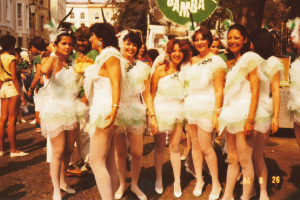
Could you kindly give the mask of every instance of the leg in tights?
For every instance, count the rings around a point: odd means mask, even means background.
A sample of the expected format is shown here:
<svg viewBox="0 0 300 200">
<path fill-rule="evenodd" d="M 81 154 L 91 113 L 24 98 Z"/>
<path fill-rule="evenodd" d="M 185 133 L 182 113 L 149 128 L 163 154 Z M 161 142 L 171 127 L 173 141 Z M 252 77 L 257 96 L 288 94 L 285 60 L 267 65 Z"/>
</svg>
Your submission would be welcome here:
<svg viewBox="0 0 300 200">
<path fill-rule="evenodd" d="M 126 159 L 127 149 L 125 133 L 121 133 L 123 134 L 118 134 L 114 137 L 116 137 L 116 154 L 117 166 L 120 183 L 119 189 L 117 191 L 115 196 L 122 196 L 126 189 Z"/>
<path fill-rule="evenodd" d="M 245 136 L 243 132 L 241 132 L 236 134 L 236 144 L 239 157 L 240 164 L 242 169 L 243 177 L 243 193 L 242 200 L 248 200 L 253 186 L 254 178 L 254 170 L 252 160 L 253 147 L 254 145 L 256 133 Z"/>
<path fill-rule="evenodd" d="M 60 184 L 63 188 L 68 188 L 68 186 L 65 181 L 67 169 L 71 158 L 71 155 L 73 151 L 75 142 L 79 132 L 79 122 L 74 130 L 65 131 L 65 145 L 64 152 L 61 169 Z"/>
<path fill-rule="evenodd" d="M 131 170 L 132 184 L 131 189 L 137 196 L 141 197 L 145 195 L 139 188 L 138 185 L 139 174 L 140 174 L 142 164 L 143 146 L 143 133 L 144 129 L 142 125 L 139 129 L 134 132 L 130 132 L 129 131 L 128 136 L 130 147 L 130 152 L 132 157 L 131 166 Z"/>
<path fill-rule="evenodd" d="M 217 157 L 215 152 L 212 146 L 213 133 L 211 132 L 206 132 L 203 130 L 198 126 L 198 135 L 200 147 L 202 153 L 207 163 L 212 179 L 212 190 L 211 194 L 215 196 L 219 194 L 221 186 L 219 182 L 218 173 L 218 166 Z"/>
<path fill-rule="evenodd" d="M 266 132 L 268 133 L 263 133 L 257 132 L 254 145 L 252 159 L 253 157 L 253 164 L 255 173 L 259 181 L 260 185 L 260 200 L 264 200 L 268 199 L 267 188 L 267 181 L 268 171 L 265 163 L 264 156 L 264 152 L 266 145 L 267 141 L 270 131 Z M 255 187 L 253 187 L 251 192 L 250 194 L 256 193 L 255 192 Z"/>
<path fill-rule="evenodd" d="M 155 187 L 158 189 L 163 189 L 162 178 L 162 168 L 164 155 L 164 151 L 166 142 L 166 133 L 156 133 L 158 134 L 154 135 L 155 146 L 154 151 L 154 161 L 156 173 L 156 178 Z"/>
<path fill-rule="evenodd" d="M 114 166 L 115 160 L 115 145 L 115 139 L 114 135 L 117 127 L 113 125 L 105 129 L 96 128 L 95 132 L 91 139 L 90 150 L 90 164 L 94 173 L 98 189 L 100 193 L 102 199 L 109 200 L 113 200 L 114 198 L 115 190 L 114 185 L 116 181 L 111 179 L 118 175 L 117 174 L 116 166 Z M 112 174 L 113 171 L 115 171 L 115 175 Z M 108 167 L 112 167 L 111 169 Z"/>
<path fill-rule="evenodd" d="M 239 160 L 237 148 L 236 143 L 236 134 L 231 134 L 226 131 L 225 130 L 226 136 L 227 148 L 228 152 L 227 155 L 228 163 L 228 167 L 226 181 L 226 185 L 225 192 L 223 198 L 223 200 L 231 200 L 235 197 L 233 197 L 233 192 L 235 187 L 236 181 L 238 177 L 240 170 Z"/>
<path fill-rule="evenodd" d="M 182 126 L 179 124 L 177 124 L 173 132 L 169 136 L 169 141 L 170 157 L 173 170 L 174 178 L 174 193 L 181 193 L 180 176 L 181 172 L 181 168 L 180 149 L 179 145 L 180 146 L 182 130 Z"/>
<path fill-rule="evenodd" d="M 294 123 L 294 130 L 296 139 L 298 143 L 300 149 L 300 126 L 296 123 Z"/>
<path fill-rule="evenodd" d="M 192 143 L 192 156 L 195 170 L 196 174 L 197 182 L 194 190 L 197 191 L 202 190 L 203 184 L 204 184 L 202 176 L 203 157 L 200 147 L 198 135 L 197 125 L 192 124 L 188 124 L 188 128 Z"/>
<path fill-rule="evenodd" d="M 106 164 L 109 176 L 110 176 L 112 192 L 111 194 L 114 198 L 115 191 L 116 193 L 118 179 L 117 168 L 115 154 L 115 144 L 116 146 L 115 139 L 115 133 L 112 137 L 112 142 L 109 149 L 107 157 Z"/>
<path fill-rule="evenodd" d="M 54 189 L 53 199 L 61 199 L 60 186 L 61 168 L 64 155 L 65 141 L 65 132 L 63 131 L 55 137 L 50 139 L 52 150 L 52 155 L 50 165 L 50 169 L 51 177 Z"/>
</svg>

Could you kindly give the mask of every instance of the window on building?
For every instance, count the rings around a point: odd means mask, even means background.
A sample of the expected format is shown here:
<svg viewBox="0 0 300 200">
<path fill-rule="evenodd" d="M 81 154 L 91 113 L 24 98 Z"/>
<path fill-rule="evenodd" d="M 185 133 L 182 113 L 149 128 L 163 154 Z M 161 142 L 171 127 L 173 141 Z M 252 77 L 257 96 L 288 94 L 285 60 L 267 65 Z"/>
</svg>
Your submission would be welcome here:
<svg viewBox="0 0 300 200">
<path fill-rule="evenodd" d="M 74 19 L 74 13 L 73 11 L 70 15 L 70 19 Z"/>
<path fill-rule="evenodd" d="M 85 23 L 81 23 L 81 27 L 84 27 L 85 25 Z"/>
<path fill-rule="evenodd" d="M 22 4 L 21 3 L 17 3 L 17 24 L 18 26 L 22 26 Z"/>
<path fill-rule="evenodd" d="M 44 5 L 44 1 L 42 0 L 40 0 L 40 4 L 41 6 Z"/>
<path fill-rule="evenodd" d="M 105 17 L 107 21 L 110 21 L 110 13 L 108 12 L 106 12 Z"/>
<path fill-rule="evenodd" d="M 40 18 L 41 22 L 40 20 L 41 26 L 41 31 L 43 34 L 44 28 L 44 16 L 41 16 L 41 20 Z"/>
<path fill-rule="evenodd" d="M 96 12 L 95 15 L 95 20 L 99 20 L 100 16 L 99 17 L 99 12 Z"/>
<path fill-rule="evenodd" d="M 22 37 L 18 37 L 18 47 L 22 47 L 22 42 L 23 38 Z"/>
<path fill-rule="evenodd" d="M 85 14 L 82 12 L 80 16 L 81 19 L 85 19 Z"/>
</svg>

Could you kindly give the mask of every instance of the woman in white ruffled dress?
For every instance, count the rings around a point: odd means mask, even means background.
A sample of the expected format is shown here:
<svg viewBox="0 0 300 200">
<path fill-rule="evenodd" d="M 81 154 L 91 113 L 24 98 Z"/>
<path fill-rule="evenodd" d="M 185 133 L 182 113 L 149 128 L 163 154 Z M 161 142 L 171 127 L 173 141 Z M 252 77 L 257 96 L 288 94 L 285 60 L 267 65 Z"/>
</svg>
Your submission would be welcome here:
<svg viewBox="0 0 300 200">
<path fill-rule="evenodd" d="M 226 63 L 221 58 L 210 51 L 210 47 L 213 41 L 211 31 L 202 25 L 192 36 L 193 43 L 195 48 L 200 54 L 191 59 L 191 66 L 187 69 L 186 73 L 185 90 L 186 94 L 184 108 L 186 115 L 188 131 L 191 136 L 192 144 L 192 155 L 196 173 L 197 181 L 193 194 L 196 196 L 201 196 L 204 183 L 202 176 L 203 155 L 207 163 L 212 179 L 212 190 L 208 199 L 218 199 L 222 189 L 218 177 L 218 166 L 216 154 L 212 146 L 213 134 L 214 129 L 218 129 L 218 118 L 219 114 L 218 110 L 222 107 L 224 82 L 227 69 Z"/>
<path fill-rule="evenodd" d="M 229 50 L 229 54 L 233 55 L 234 59 L 228 63 L 229 67 L 229 71 L 226 77 L 226 82 L 224 92 L 224 100 L 222 110 L 219 119 L 220 132 L 226 135 L 226 139 L 228 151 L 228 162 L 229 162 L 226 181 L 226 189 L 222 200 L 233 199 L 233 192 L 239 173 L 241 164 L 243 176 L 243 194 L 242 199 L 249 199 L 254 180 L 254 171 L 252 161 L 252 155 L 255 138 L 255 132 L 266 133 L 270 127 L 270 115 L 259 103 L 259 90 L 260 82 L 257 71 L 257 68 L 263 60 L 259 55 L 253 52 L 249 52 L 250 46 L 249 35 L 245 27 L 239 24 L 235 24 L 230 27 L 228 32 L 227 41 Z"/>
<path fill-rule="evenodd" d="M 290 88 L 291 98 L 288 104 L 288 110 L 293 114 L 294 120 L 294 128 L 295 136 L 299 146 L 300 148 L 300 77 L 300 57 L 293 62 L 289 71 L 290 78 L 291 82 Z M 300 49 L 300 18 L 296 17 L 298 18 L 294 19 L 295 27 L 292 33 L 291 34 L 291 40 L 293 43 L 294 47 Z"/>
<path fill-rule="evenodd" d="M 68 193 L 74 194 L 75 190 L 71 189 L 65 182 L 65 176 L 74 145 L 76 136 L 77 138 L 79 125 L 78 121 L 85 116 L 85 106 L 77 97 L 79 89 L 79 85 L 81 76 L 74 72 L 74 61 L 67 60 L 72 51 L 72 47 L 74 43 L 74 37 L 68 32 L 64 30 L 59 30 L 59 32 L 53 40 L 54 44 L 50 44 L 52 52 L 48 58 L 43 58 L 40 70 L 44 75 L 45 85 L 41 94 L 43 105 L 40 111 L 42 135 L 49 136 L 52 149 L 52 156 L 50 166 L 51 177 L 54 188 L 54 192 L 53 199 L 61 199 L 60 188 Z"/>
<path fill-rule="evenodd" d="M 90 104 L 90 118 L 91 130 L 90 134 L 91 138 L 90 149 L 90 164 L 93 171 L 100 194 L 102 199 L 112 200 L 114 197 L 117 185 L 117 179 L 118 177 L 115 156 L 115 133 L 118 127 L 125 125 L 126 108 L 122 102 L 127 98 L 128 90 L 128 85 L 126 79 L 126 69 L 128 66 L 126 61 L 118 50 L 118 43 L 113 26 L 108 23 L 96 23 L 90 27 L 91 36 L 90 40 L 93 49 L 98 50 L 100 54 L 96 59 L 95 64 L 89 67 L 85 70 L 85 77 L 86 75 L 84 86 L 85 94 Z"/>
<path fill-rule="evenodd" d="M 259 102 L 270 115 L 271 123 L 271 127 L 266 133 L 258 132 L 257 131 L 253 151 L 253 162 L 254 170 L 259 182 L 260 186 L 260 200 L 265 200 L 269 199 L 267 192 L 267 179 L 268 173 L 266 165 L 264 159 L 264 152 L 269 135 L 277 132 L 279 125 L 279 119 L 280 97 L 279 84 L 281 80 L 284 80 L 284 67 L 280 60 L 274 56 L 274 52 L 273 45 L 272 36 L 267 29 L 257 29 L 250 33 L 250 39 L 253 47 L 253 51 L 258 54 L 265 59 L 258 67 L 258 71 L 260 80 L 259 99 Z M 250 198 L 256 195 L 255 188 L 253 185 L 253 189 L 250 194 Z M 270 97 L 270 93 L 272 93 L 272 97 Z"/>
<path fill-rule="evenodd" d="M 116 139 L 116 154 L 119 178 L 120 180 L 120 185 L 115 195 L 115 199 L 121 199 L 126 189 L 126 161 L 127 149 L 125 133 L 126 131 L 130 147 L 130 153 L 132 157 L 131 164 L 131 173 L 132 181 L 131 190 L 139 199 L 143 200 L 147 199 L 146 195 L 142 192 L 138 186 L 138 180 L 141 169 L 143 149 L 143 136 L 146 126 L 146 108 L 148 108 L 151 120 L 153 134 L 155 134 L 157 130 L 157 126 L 152 97 L 150 93 L 150 83 L 149 76 L 151 69 L 148 65 L 133 58 L 137 55 L 142 44 L 141 34 L 139 32 L 127 31 L 123 31 L 119 39 L 119 45 L 123 56 L 128 61 L 127 76 L 129 81 L 130 97 L 123 103 L 128 109 L 126 123 L 126 127 L 121 127 L 117 130 Z M 142 95 L 145 104 L 140 100 Z"/>
<path fill-rule="evenodd" d="M 189 47 L 186 42 L 178 40 L 170 40 L 167 46 L 167 53 L 169 56 L 169 62 L 165 62 L 157 67 L 151 79 L 151 93 L 154 100 L 154 106 L 156 118 L 158 126 L 158 134 L 154 135 L 155 144 L 154 155 L 155 168 L 156 172 L 155 191 L 161 195 L 163 191 L 162 174 L 163 157 L 166 141 L 166 134 L 169 134 L 169 143 L 171 162 L 173 168 L 174 178 L 174 196 L 178 198 L 182 196 L 180 181 L 181 163 L 179 146 L 181 139 L 182 129 L 184 118 L 183 102 L 184 94 L 184 77 L 180 70 L 182 63 L 188 60 L 189 56 Z"/>
</svg>

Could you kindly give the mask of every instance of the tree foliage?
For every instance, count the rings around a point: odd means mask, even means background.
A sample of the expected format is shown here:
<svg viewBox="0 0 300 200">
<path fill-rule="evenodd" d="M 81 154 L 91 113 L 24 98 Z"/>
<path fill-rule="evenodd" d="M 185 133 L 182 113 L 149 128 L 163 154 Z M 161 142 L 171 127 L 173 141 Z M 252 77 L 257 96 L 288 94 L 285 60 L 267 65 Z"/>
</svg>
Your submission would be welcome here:
<svg viewBox="0 0 300 200">
<path fill-rule="evenodd" d="M 124 28 L 128 27 L 133 29 L 137 29 L 142 31 L 143 35 L 146 33 L 147 27 L 147 15 L 149 11 L 149 1 L 147 0 L 126 0 L 120 1 L 108 0 L 108 3 L 113 4 L 116 8 L 117 12 L 113 15 L 113 19 L 115 22 L 114 26 L 115 25 L 120 26 Z"/>
</svg>

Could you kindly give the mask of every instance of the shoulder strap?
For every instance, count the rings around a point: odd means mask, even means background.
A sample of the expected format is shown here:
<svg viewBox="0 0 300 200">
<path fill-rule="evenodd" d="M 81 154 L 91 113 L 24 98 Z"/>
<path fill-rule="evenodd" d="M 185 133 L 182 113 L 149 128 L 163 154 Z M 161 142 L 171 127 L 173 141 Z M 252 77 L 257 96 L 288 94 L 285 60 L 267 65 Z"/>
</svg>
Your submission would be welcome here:
<svg viewBox="0 0 300 200">
<path fill-rule="evenodd" d="M 5 70 L 5 68 L 3 66 L 1 58 L 1 54 L 0 56 L 0 61 L 1 67 L 7 74 L 7 75 L 11 76 L 11 74 Z"/>
</svg>

